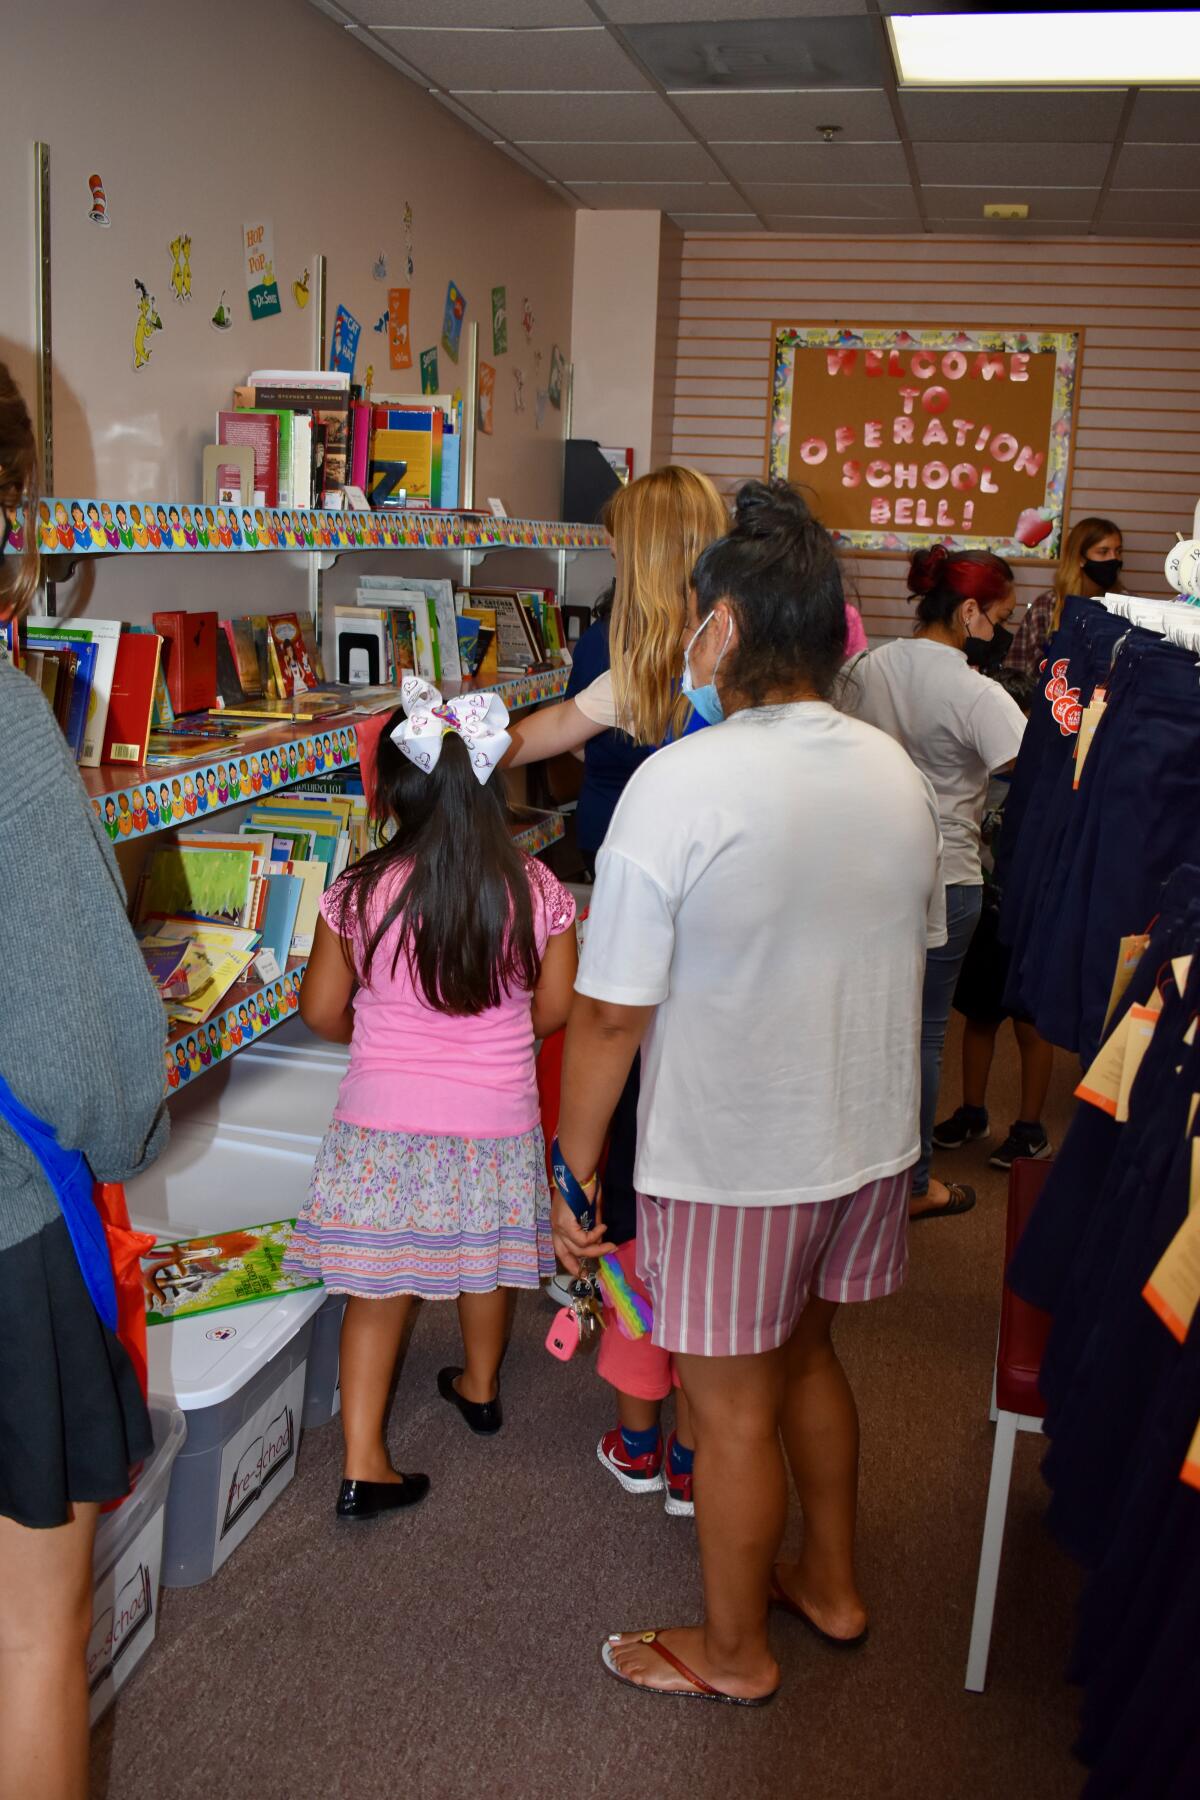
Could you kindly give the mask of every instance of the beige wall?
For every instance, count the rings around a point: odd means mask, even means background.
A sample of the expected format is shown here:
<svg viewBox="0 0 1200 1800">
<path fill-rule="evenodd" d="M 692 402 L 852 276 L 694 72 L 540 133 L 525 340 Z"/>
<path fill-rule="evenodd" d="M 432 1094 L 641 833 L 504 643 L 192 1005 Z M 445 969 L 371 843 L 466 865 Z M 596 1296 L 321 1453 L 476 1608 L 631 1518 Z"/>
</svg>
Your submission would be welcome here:
<svg viewBox="0 0 1200 1800">
<path fill-rule="evenodd" d="M 573 435 L 617 447 L 633 447 L 637 477 L 650 470 L 655 408 L 654 374 L 656 353 L 662 215 L 652 211 L 582 211 L 576 215 L 572 339 L 574 362 Z"/>
<path fill-rule="evenodd" d="M 481 356 L 490 361 L 490 289 L 504 283 L 509 298 L 509 353 L 498 359 L 494 437 L 480 438 L 475 497 L 499 494 L 511 513 L 556 516 L 561 502 L 561 414 L 550 407 L 536 431 L 534 351 L 541 351 L 544 386 L 555 342 L 569 359 L 574 215 L 562 202 L 301 0 L 212 0 L 200 10 L 136 0 L 57 0 L 52 6 L 7 8 L 3 30 L 4 104 L 0 114 L 0 347 L 32 399 L 33 269 L 32 144 L 39 137 L 52 146 L 56 491 L 186 499 L 200 495 L 200 447 L 212 438 L 214 413 L 252 366 L 313 366 L 313 307 L 297 308 L 291 281 L 323 251 L 328 263 L 328 325 L 340 301 L 362 322 L 357 373 L 373 362 L 377 387 L 419 389 L 419 372 L 390 374 L 385 336 L 373 332 L 390 284 L 405 285 L 404 200 L 414 209 L 413 349 L 437 343 L 447 280 L 458 281 L 480 326 Z M 136 618 L 163 604 L 219 605 L 226 614 L 303 603 L 303 573 L 273 556 L 215 568 L 192 559 L 109 562 L 97 567 L 91 609 Z M 251 324 L 241 263 L 241 222 L 258 215 L 272 219 L 283 315 Z M 134 276 L 153 290 L 163 322 L 148 368 L 133 373 Z M 192 234 L 193 301 L 183 306 L 170 297 L 170 239 L 183 230 Z M 104 180 L 112 225 L 105 231 L 89 222 L 87 177 L 95 170 Z M 235 324 L 222 335 L 209 322 L 223 289 Z M 525 367 L 526 412 L 514 413 L 512 368 Z M 529 347 L 519 321 L 525 294 L 537 317 Z M 385 250 L 390 280 L 374 280 L 371 265 Z M 503 558 L 490 558 L 483 578 L 504 578 Z M 342 559 L 357 571 L 396 559 Z M 455 369 L 440 351 L 443 383 Z"/>
<path fill-rule="evenodd" d="M 1177 530 L 1190 534 L 1200 475 L 1200 244 L 1086 239 L 993 242 L 971 239 L 687 234 L 682 267 L 672 456 L 709 472 L 725 490 L 764 473 L 771 376 L 772 322 L 1083 326 L 1085 332 L 1070 518 L 1098 512 L 1114 518 L 1125 530 L 1127 588 L 1150 595 L 1166 594 L 1161 564 Z M 852 571 L 868 631 L 882 637 L 910 629 L 902 561 L 861 557 Z M 1023 565 L 1017 591 L 1026 598 L 1048 585 L 1047 567 Z"/>
</svg>

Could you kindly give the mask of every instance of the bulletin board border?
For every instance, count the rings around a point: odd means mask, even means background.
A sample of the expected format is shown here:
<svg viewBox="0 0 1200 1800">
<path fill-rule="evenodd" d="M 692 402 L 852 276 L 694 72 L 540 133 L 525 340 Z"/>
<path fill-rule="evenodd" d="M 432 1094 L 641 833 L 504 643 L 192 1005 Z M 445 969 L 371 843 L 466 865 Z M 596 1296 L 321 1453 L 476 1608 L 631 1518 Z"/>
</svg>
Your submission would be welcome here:
<svg viewBox="0 0 1200 1800">
<path fill-rule="evenodd" d="M 1009 542 L 1004 553 L 1009 560 L 1019 560 L 1022 566 L 1054 566 L 1060 554 L 1070 507 L 1081 370 L 1085 347 L 1085 327 L 1037 326 L 957 327 L 946 323 L 910 326 L 881 322 L 850 323 L 836 319 L 808 325 L 772 320 L 772 366 L 766 439 L 766 477 L 788 479 L 793 396 L 791 351 L 797 347 L 816 348 L 969 350 L 1007 353 L 1056 351 L 1055 395 L 1047 453 L 1047 497 L 1053 496 L 1055 527 L 1048 541 L 1052 551 L 1038 545 L 1031 549 Z M 860 557 L 891 561 L 938 542 L 959 549 L 991 548 L 991 539 L 908 529 L 904 531 L 841 531 L 829 528 L 838 548 Z"/>
</svg>

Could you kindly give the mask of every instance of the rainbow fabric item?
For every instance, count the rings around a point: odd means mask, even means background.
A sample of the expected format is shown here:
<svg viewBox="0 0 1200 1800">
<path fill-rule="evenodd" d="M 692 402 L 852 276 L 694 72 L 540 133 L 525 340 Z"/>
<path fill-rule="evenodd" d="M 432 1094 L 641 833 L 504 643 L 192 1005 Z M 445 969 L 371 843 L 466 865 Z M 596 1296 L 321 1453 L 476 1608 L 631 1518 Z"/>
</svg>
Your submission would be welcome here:
<svg viewBox="0 0 1200 1800">
<path fill-rule="evenodd" d="M 635 1342 L 649 1332 L 653 1322 L 653 1313 L 650 1303 L 631 1288 L 615 1257 L 609 1255 L 599 1258 L 597 1278 L 605 1305 L 613 1311 L 622 1334 Z"/>
</svg>

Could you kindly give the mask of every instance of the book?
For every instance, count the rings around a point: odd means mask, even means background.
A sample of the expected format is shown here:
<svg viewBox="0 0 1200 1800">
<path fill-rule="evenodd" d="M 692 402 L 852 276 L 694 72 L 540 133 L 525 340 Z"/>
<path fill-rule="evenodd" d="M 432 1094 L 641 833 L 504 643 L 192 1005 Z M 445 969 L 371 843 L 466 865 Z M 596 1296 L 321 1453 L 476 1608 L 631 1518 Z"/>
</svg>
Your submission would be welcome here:
<svg viewBox="0 0 1200 1800">
<path fill-rule="evenodd" d="M 75 660 L 70 665 L 71 680 L 69 686 L 63 686 L 60 679 L 55 698 L 56 713 L 61 712 L 60 722 L 72 754 L 78 763 L 82 758 L 94 672 L 99 648 L 88 630 L 72 623 L 56 624 L 28 619 L 25 628 L 27 647 L 43 650 L 51 649 L 70 652 Z"/>
<path fill-rule="evenodd" d="M 226 639 L 235 667 L 242 696 L 254 698 L 262 694 L 262 676 L 255 648 L 253 624 L 248 618 L 235 618 L 222 621 L 222 633 Z"/>
<path fill-rule="evenodd" d="M 472 606 L 477 602 L 486 605 L 495 614 L 494 625 L 497 635 L 498 668 L 502 672 L 524 672 L 543 659 L 530 619 L 515 590 L 473 588 L 463 590 L 460 599 L 468 598 Z"/>
<path fill-rule="evenodd" d="M 356 593 L 357 605 L 374 609 L 408 605 L 414 614 L 416 641 L 416 672 L 424 679 L 437 684 L 461 679 L 453 583 L 448 580 L 394 576 L 365 576 L 360 578 Z"/>
<path fill-rule="evenodd" d="M 272 509 L 279 507 L 279 418 L 277 413 L 256 407 L 253 411 L 249 409 L 218 412 L 216 431 L 218 444 L 245 445 L 252 449 L 255 457 L 255 498 L 261 491 L 263 498 L 261 504 Z M 251 504 L 244 495 L 242 505 Z M 225 477 L 222 471 L 218 477 L 224 483 Z"/>
<path fill-rule="evenodd" d="M 118 643 L 101 754 L 101 763 L 140 764 L 144 759 L 151 727 L 156 683 L 163 641 L 157 633 L 128 631 L 122 633 Z"/>
<path fill-rule="evenodd" d="M 118 645 L 122 628 L 120 621 L 87 617 L 70 621 L 69 629 L 74 640 L 77 634 L 90 640 L 95 646 L 95 656 L 91 666 L 81 747 L 78 760 L 83 767 L 94 767 L 99 765 Z M 46 621 L 30 619 L 26 622 L 26 631 L 51 623 Z"/>
<path fill-rule="evenodd" d="M 293 695 L 317 688 L 317 677 L 312 667 L 299 620 L 295 614 L 268 615 L 268 629 L 278 662 L 285 695 Z"/>
<path fill-rule="evenodd" d="M 292 507 L 307 509 L 315 504 L 313 496 L 313 441 L 314 423 L 312 412 L 296 410 L 292 414 L 292 444 L 290 490 Z"/>
<path fill-rule="evenodd" d="M 373 421 L 367 489 L 370 498 L 387 479 L 387 469 L 401 463 L 407 465 L 401 481 L 409 500 L 423 501 L 427 506 L 437 505 L 441 499 L 444 416 L 439 408 L 396 408 L 376 405 L 373 409 Z"/>
<path fill-rule="evenodd" d="M 372 407 L 364 400 L 354 400 L 350 409 L 350 445 L 349 484 L 365 489 L 368 484 L 368 476 L 371 457 L 372 422 Z"/>
<path fill-rule="evenodd" d="M 216 612 L 180 611 L 153 613 L 153 626 L 164 641 L 163 653 L 167 688 L 175 714 L 207 711 L 214 706 L 217 692 L 217 656 L 218 616 Z"/>
<path fill-rule="evenodd" d="M 407 674 L 414 674 L 416 670 L 416 620 L 413 608 L 405 605 L 392 605 L 387 610 L 387 623 L 390 636 L 391 660 L 394 681 L 399 685 Z"/>
<path fill-rule="evenodd" d="M 384 626 L 385 620 L 384 609 L 377 607 L 370 609 L 337 605 L 334 610 L 334 642 L 337 680 L 355 686 L 379 685 L 387 675 L 388 663 Z"/>
<path fill-rule="evenodd" d="M 291 1218 L 208 1236 L 157 1244 L 141 1260 L 148 1327 L 317 1287 L 321 1282 L 285 1274 L 282 1266 L 296 1221 Z"/>
<path fill-rule="evenodd" d="M 281 969 L 285 966 L 290 952 L 296 919 L 305 885 L 300 877 L 279 871 L 272 864 L 264 877 L 266 896 L 261 928 L 262 945 L 273 952 Z"/>
<path fill-rule="evenodd" d="M 314 504 L 336 506 L 348 479 L 350 386 L 349 375 L 343 371 L 261 370 L 250 373 L 247 386 L 235 390 L 235 405 L 239 408 L 260 406 L 311 412 L 315 426 L 324 429 L 323 490 L 314 496 Z"/>
<path fill-rule="evenodd" d="M 489 606 L 479 606 L 469 603 L 467 590 L 463 590 L 459 597 L 460 610 L 463 617 L 477 622 L 479 627 L 479 646 L 474 674 L 480 685 L 485 686 L 499 679 L 499 662 L 497 638 L 497 620 L 495 610 Z"/>
<path fill-rule="evenodd" d="M 177 842 L 154 846 L 148 852 L 135 906 L 135 920 L 139 923 L 157 915 L 196 918 L 243 925 L 254 900 L 255 863 L 261 859 L 252 843 L 230 849 L 223 840 L 208 846 L 202 839 L 180 837 Z"/>
<path fill-rule="evenodd" d="M 321 898 L 325 887 L 326 867 L 318 858 L 289 858 L 278 865 L 282 873 L 296 877 L 300 884 L 300 895 L 293 924 L 289 954 L 307 956 L 312 949 Z"/>
</svg>

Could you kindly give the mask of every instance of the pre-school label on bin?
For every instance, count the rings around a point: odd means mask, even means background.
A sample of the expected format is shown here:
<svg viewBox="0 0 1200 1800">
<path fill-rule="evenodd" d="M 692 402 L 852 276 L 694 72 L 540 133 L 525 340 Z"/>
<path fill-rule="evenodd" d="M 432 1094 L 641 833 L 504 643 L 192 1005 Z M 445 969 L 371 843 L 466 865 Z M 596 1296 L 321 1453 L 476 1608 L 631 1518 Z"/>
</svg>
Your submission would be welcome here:
<svg viewBox="0 0 1200 1800">
<path fill-rule="evenodd" d="M 163 1527 L 161 1507 L 123 1554 L 96 1584 L 93 1603 L 93 1623 L 86 1650 L 91 1722 L 95 1722 L 151 1644 L 155 1634 L 155 1602 L 160 1576 Z"/>
<path fill-rule="evenodd" d="M 291 1480 L 294 1472 L 307 1364 L 301 1362 L 267 1398 L 224 1447 L 221 1460 L 213 1569 L 219 1568 Z"/>
</svg>

